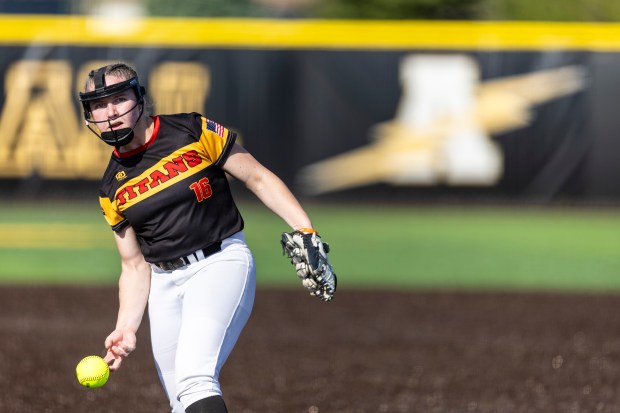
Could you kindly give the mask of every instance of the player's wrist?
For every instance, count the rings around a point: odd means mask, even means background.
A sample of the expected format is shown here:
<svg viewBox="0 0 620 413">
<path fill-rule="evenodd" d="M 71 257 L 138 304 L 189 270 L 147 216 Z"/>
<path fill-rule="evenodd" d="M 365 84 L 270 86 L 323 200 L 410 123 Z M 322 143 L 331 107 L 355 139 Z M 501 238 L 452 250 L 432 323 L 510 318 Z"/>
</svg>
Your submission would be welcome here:
<svg viewBox="0 0 620 413">
<path fill-rule="evenodd" d="M 139 324 L 137 325 L 134 323 L 130 323 L 124 324 L 117 324 L 114 330 L 122 334 L 126 334 L 127 333 L 136 335 L 139 328 Z"/>
</svg>

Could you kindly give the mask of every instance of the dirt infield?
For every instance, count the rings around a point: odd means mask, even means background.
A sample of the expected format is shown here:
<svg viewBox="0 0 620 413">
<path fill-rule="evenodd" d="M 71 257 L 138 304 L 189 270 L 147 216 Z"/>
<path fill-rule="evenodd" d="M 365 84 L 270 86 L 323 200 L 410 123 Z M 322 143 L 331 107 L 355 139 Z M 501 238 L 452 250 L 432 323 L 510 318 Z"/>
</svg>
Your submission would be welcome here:
<svg viewBox="0 0 620 413">
<path fill-rule="evenodd" d="M 321 303 L 300 289 L 290 290 L 259 289 L 254 314 L 220 377 L 230 413 L 263 413 L 502 412 L 620 412 L 620 295 L 504 294 L 483 293 L 340 291 L 334 303 Z M 139 333 L 138 348 L 102 389 L 84 389 L 75 381 L 74 366 L 82 356 L 102 353 L 103 338 L 114 325 L 117 299 L 115 288 L 44 288 L 0 286 L 0 412 L 9 413 L 88 413 L 163 413 L 169 411 L 151 360 L 147 319 Z"/>
</svg>

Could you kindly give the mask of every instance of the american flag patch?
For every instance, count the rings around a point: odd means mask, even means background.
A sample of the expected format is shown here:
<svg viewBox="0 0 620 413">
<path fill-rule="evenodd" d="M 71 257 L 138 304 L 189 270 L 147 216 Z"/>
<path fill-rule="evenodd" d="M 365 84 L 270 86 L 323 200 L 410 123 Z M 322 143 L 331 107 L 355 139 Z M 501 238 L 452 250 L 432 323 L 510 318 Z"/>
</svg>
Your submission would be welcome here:
<svg viewBox="0 0 620 413">
<path fill-rule="evenodd" d="M 225 130 L 225 128 L 217 123 L 207 119 L 206 122 L 207 130 L 214 132 L 220 136 L 220 137 L 224 138 Z"/>
</svg>

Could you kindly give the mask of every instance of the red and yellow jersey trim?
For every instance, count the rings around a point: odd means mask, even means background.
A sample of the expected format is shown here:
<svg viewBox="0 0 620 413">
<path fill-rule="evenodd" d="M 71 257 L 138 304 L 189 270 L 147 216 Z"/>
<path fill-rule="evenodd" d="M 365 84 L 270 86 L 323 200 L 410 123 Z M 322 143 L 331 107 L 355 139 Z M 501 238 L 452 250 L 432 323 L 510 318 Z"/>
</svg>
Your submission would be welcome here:
<svg viewBox="0 0 620 413">
<path fill-rule="evenodd" d="M 230 137 L 230 133 L 228 129 L 202 116 L 202 133 L 199 141 L 205 149 L 205 152 L 210 158 L 211 163 L 216 163 L 224 151 Z"/>
<path fill-rule="evenodd" d="M 196 142 L 181 148 L 163 158 L 156 164 L 146 170 L 140 175 L 129 180 L 122 186 L 117 191 L 115 195 L 115 204 L 120 212 L 134 205 L 139 202 L 164 190 L 175 184 L 179 181 L 195 174 L 205 169 L 214 163 L 212 159 L 209 159 L 201 147 L 203 142 Z"/>
<path fill-rule="evenodd" d="M 115 207 L 113 206 L 112 202 L 109 198 L 105 197 L 100 197 L 99 199 L 100 205 L 102 209 L 104 217 L 108 224 L 114 229 L 118 225 L 125 221 L 125 217 L 119 213 Z"/>
</svg>

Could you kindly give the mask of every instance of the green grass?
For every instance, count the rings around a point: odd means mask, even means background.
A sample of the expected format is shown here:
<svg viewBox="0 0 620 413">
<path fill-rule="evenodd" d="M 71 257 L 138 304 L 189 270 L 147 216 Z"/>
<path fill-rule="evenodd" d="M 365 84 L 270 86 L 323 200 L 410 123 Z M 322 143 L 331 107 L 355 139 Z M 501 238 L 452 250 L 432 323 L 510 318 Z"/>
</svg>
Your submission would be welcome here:
<svg viewBox="0 0 620 413">
<path fill-rule="evenodd" d="M 620 212 L 600 209 L 549 209 L 425 207 L 385 206 L 309 205 L 307 209 L 322 236 L 332 247 L 330 258 L 338 275 L 340 288 L 364 287 L 370 288 L 526 289 L 531 290 L 620 290 Z M 96 205 L 45 205 L 0 206 L 0 281 L 15 283 L 116 283 L 120 266 L 112 236 Z M 259 284 L 294 286 L 299 283 L 288 261 L 283 257 L 279 244 L 279 234 L 288 229 L 283 222 L 261 205 L 243 202 L 240 207 L 246 222 L 246 236 L 257 261 Z"/>
<path fill-rule="evenodd" d="M 443 208 L 387 207 L 323 207 L 309 210 L 316 226 L 332 247 L 331 259 L 342 286 L 378 286 L 432 288 L 517 289 L 577 289 L 604 290 L 620 288 L 620 213 L 607 211 L 506 209 L 473 208 L 465 209 Z M 250 239 L 278 225 L 252 213 L 248 216 L 251 226 L 248 230 Z M 269 274 L 286 277 L 266 245 L 265 250 L 257 249 L 258 260 L 271 269 Z"/>
</svg>

